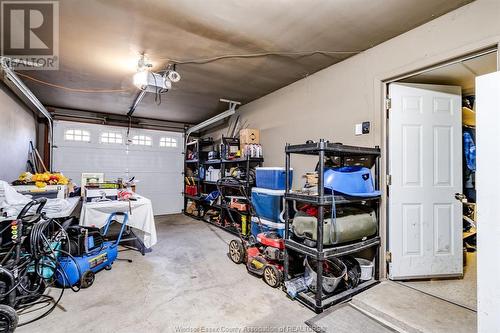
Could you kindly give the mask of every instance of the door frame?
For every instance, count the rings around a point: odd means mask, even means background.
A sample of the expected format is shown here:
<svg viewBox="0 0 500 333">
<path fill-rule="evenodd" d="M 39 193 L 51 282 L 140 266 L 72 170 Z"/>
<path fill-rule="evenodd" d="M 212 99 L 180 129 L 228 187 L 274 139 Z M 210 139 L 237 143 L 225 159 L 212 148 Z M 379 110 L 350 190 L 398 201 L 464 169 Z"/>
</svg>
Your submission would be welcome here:
<svg viewBox="0 0 500 333">
<path fill-rule="evenodd" d="M 381 205 L 381 223 L 380 227 L 381 243 L 381 250 L 379 253 L 379 262 L 382 264 L 379 270 L 379 279 L 387 279 L 388 273 L 388 268 L 387 261 L 391 259 L 388 251 L 389 227 L 389 200 L 387 187 L 388 185 L 389 155 L 389 124 L 388 120 L 389 112 L 387 102 L 389 90 L 389 84 L 394 83 L 413 76 L 451 65 L 459 63 L 463 61 L 479 57 L 488 54 L 497 53 L 497 70 L 500 70 L 500 42 L 478 48 L 472 51 L 455 54 L 443 60 L 402 72 L 383 75 L 376 78 L 374 83 L 375 91 L 379 90 L 381 95 L 375 96 L 376 104 L 380 104 L 380 141 L 382 148 L 380 178 L 382 186 L 386 186 L 382 196 Z"/>
</svg>

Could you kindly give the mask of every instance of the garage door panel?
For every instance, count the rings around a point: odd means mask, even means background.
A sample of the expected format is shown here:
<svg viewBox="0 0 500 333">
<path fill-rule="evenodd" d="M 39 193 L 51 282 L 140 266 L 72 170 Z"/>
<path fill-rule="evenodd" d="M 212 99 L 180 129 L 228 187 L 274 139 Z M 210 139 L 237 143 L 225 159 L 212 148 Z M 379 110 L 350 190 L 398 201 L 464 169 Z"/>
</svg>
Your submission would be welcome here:
<svg viewBox="0 0 500 333">
<path fill-rule="evenodd" d="M 183 137 L 182 133 L 137 129 L 131 129 L 129 138 L 140 135 L 151 137 L 151 146 L 126 145 L 126 129 L 119 127 L 60 121 L 55 121 L 54 126 L 54 169 L 62 172 L 69 177 L 76 183 L 80 185 L 81 173 L 86 172 L 103 172 L 106 179 L 129 178 L 135 176 L 138 181 L 137 192 L 151 199 L 155 215 L 175 213 L 181 212 L 183 203 L 181 194 L 183 183 L 182 177 L 183 163 L 182 147 Z M 65 139 L 65 130 L 76 129 L 88 132 L 89 137 L 85 137 L 86 141 L 69 141 Z M 106 132 L 120 133 L 123 143 L 101 143 L 101 137 Z M 159 141 L 165 137 L 172 138 L 177 142 L 177 147 L 159 147 Z"/>
<path fill-rule="evenodd" d="M 109 150 L 98 150 L 90 148 L 68 147 L 60 147 L 54 150 L 54 164 L 57 166 L 64 166 L 64 171 L 97 172 L 110 172 L 119 170 L 125 172 L 126 170 L 126 165 L 122 162 L 126 156 L 125 151 Z M 82 171 L 84 166 L 86 170 Z"/>
<path fill-rule="evenodd" d="M 138 181 L 137 186 L 140 188 L 150 188 L 154 184 L 155 190 L 160 191 L 165 191 L 174 189 L 181 193 L 183 184 L 178 181 L 180 176 L 178 172 L 161 173 L 137 172 L 135 173 L 131 173 L 130 172 L 131 176 L 135 176 Z"/>
<path fill-rule="evenodd" d="M 179 213 L 179 210 L 174 207 L 183 206 L 183 200 L 181 195 L 167 194 L 162 194 L 156 193 L 150 192 L 152 193 L 143 194 L 147 197 L 151 197 L 155 196 L 158 200 L 152 201 L 153 209 L 156 215 L 170 214 L 174 214 Z"/>
<path fill-rule="evenodd" d="M 64 175 L 67 177 L 78 186 L 81 186 L 81 173 L 79 172 L 63 171 Z"/>
<path fill-rule="evenodd" d="M 162 151 L 136 151 L 134 152 L 130 151 L 127 158 L 128 164 L 128 168 L 130 172 L 143 171 L 152 172 L 160 170 L 163 172 L 179 172 L 182 168 L 182 155 L 179 153 L 169 153 Z"/>
</svg>

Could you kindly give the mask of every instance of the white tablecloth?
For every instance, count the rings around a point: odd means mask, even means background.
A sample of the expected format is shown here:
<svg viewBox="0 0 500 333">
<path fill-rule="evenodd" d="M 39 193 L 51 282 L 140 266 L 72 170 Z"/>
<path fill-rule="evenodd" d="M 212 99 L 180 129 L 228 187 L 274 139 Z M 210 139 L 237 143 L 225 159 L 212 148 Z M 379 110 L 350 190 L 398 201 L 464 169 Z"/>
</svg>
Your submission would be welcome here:
<svg viewBox="0 0 500 333">
<path fill-rule="evenodd" d="M 127 212 L 129 216 L 128 222 L 128 226 L 135 228 L 143 232 L 143 242 L 146 247 L 149 248 L 157 243 L 157 238 L 151 201 L 145 197 L 139 196 L 137 201 L 130 201 L 131 209 L 131 214 L 129 211 L 129 202 L 127 201 L 83 202 L 80 219 L 80 224 L 84 226 L 95 226 L 100 228 L 104 226 L 110 214 L 116 212 Z M 118 222 L 122 222 L 122 218 L 117 218 Z"/>
<path fill-rule="evenodd" d="M 65 200 L 68 202 L 68 206 L 64 210 L 52 212 L 46 212 L 47 217 L 52 218 L 60 218 L 67 217 L 71 216 L 73 212 L 78 204 L 81 198 L 79 197 L 71 197 Z"/>
<path fill-rule="evenodd" d="M 62 218 L 71 216 L 76 207 L 80 201 L 80 197 L 71 197 L 66 199 L 50 199 L 48 200 L 58 201 L 57 205 L 52 207 L 48 207 L 51 209 L 44 209 L 41 211 L 45 212 L 48 218 Z M 15 219 L 20 211 L 25 205 L 19 205 L 15 211 L 16 212 L 13 216 L 7 217 L 0 217 L 0 222 L 6 220 Z M 34 209 L 29 210 L 32 214 L 38 206 L 35 206 Z M 61 209 L 57 208 L 61 206 Z"/>
</svg>

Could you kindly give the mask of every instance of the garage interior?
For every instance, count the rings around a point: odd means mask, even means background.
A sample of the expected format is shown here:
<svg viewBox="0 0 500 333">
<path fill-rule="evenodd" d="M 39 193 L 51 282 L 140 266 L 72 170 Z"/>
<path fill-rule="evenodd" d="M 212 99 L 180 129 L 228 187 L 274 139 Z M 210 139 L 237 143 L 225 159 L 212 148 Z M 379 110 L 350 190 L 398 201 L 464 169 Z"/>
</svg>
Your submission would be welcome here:
<svg viewBox="0 0 500 333">
<path fill-rule="evenodd" d="M 500 324 L 500 289 L 497 285 L 500 230 L 496 222 L 496 170 L 500 82 L 499 68 L 500 4 L 497 0 L 371 1 L 250 1 L 64 1 L 2 1 L 0 77 L 0 306 L 0 332 L 138 332 L 291 332 L 496 332 Z"/>
</svg>

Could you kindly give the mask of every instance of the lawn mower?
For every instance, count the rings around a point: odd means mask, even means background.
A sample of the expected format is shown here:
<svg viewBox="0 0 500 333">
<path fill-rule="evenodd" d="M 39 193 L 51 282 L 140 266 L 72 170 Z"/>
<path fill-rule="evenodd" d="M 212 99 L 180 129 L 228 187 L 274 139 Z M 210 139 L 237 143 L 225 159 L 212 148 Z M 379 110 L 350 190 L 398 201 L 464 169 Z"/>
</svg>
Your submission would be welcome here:
<svg viewBox="0 0 500 333">
<path fill-rule="evenodd" d="M 278 287 L 281 283 L 283 278 L 283 260 L 284 240 L 274 231 L 257 234 L 257 242 L 242 240 L 232 240 L 229 245 L 229 255 L 232 261 L 237 264 L 245 263 L 248 271 L 256 275 L 261 276 L 268 285 L 274 288 Z"/>
<path fill-rule="evenodd" d="M 219 185 L 223 182 L 233 184 L 232 189 L 240 192 L 243 204 L 248 208 L 250 215 L 256 216 L 255 209 L 245 189 L 245 183 L 241 180 L 231 176 L 222 178 L 217 183 L 218 190 L 227 212 L 231 222 L 234 228 L 239 231 L 240 238 L 230 241 L 228 255 L 233 262 L 237 264 L 245 263 L 248 271 L 253 274 L 263 277 L 264 281 L 271 287 L 276 288 L 282 283 L 283 277 L 284 241 L 277 232 L 273 231 L 263 232 L 258 233 L 256 237 L 252 236 L 245 239 L 245 232 L 243 232 L 243 221 L 246 221 L 246 215 L 234 207 L 231 210 L 224 194 L 224 188 Z M 233 216 L 233 212 L 241 216 L 241 225 L 236 222 Z"/>
<path fill-rule="evenodd" d="M 95 279 L 95 273 L 103 269 L 110 270 L 114 261 L 117 259 L 118 251 L 118 246 L 128 221 L 128 215 L 125 213 L 113 213 L 109 216 L 104 228 L 102 234 L 99 229 L 94 227 L 86 227 L 78 225 L 78 220 L 75 219 L 63 225 L 68 235 L 69 241 L 62 246 L 68 254 L 59 258 L 59 263 L 61 270 L 58 270 L 56 278 L 58 285 L 66 287 L 78 285 L 82 288 L 87 288 L 91 286 Z M 117 215 L 123 215 L 124 219 L 119 232 L 117 239 L 113 241 L 105 241 L 111 224 Z"/>
</svg>

